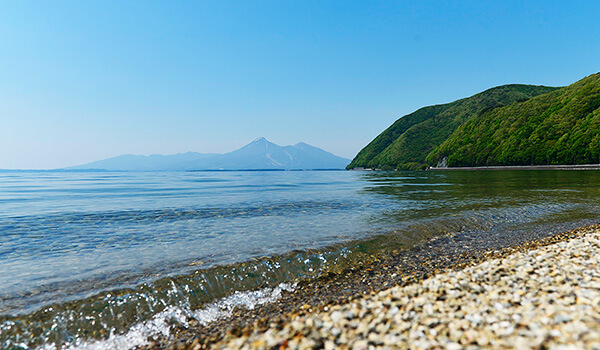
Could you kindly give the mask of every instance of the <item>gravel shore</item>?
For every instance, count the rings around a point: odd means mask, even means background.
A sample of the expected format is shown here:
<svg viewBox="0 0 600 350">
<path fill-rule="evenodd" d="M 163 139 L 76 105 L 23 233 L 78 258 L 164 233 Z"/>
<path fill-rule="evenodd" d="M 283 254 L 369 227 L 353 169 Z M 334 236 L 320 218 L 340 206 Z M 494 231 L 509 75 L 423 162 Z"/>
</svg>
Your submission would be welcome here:
<svg viewBox="0 0 600 350">
<path fill-rule="evenodd" d="M 507 348 L 528 349 L 600 349 L 600 227 L 592 226 L 552 237 L 542 242 L 531 244 L 523 249 L 512 249 L 460 270 L 449 270 L 419 281 L 401 284 L 342 304 L 324 306 L 316 310 L 298 310 L 281 319 L 231 332 L 211 347 L 222 349 L 311 349 L 315 348 L 336 349 L 503 349 Z M 200 344 L 190 344 L 192 348 L 201 348 Z"/>
</svg>

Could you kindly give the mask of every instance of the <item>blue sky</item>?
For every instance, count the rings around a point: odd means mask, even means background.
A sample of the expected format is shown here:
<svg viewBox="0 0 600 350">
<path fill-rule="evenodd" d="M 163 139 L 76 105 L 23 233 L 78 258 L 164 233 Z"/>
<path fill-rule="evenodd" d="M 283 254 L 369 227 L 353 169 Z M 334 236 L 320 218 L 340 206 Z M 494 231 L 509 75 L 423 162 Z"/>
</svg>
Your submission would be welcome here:
<svg viewBox="0 0 600 350">
<path fill-rule="evenodd" d="M 0 168 L 45 169 L 79 164 L 121 154 L 171 154 L 189 151 L 224 153 L 239 148 L 261 135 L 281 146 L 303 141 L 349 159 L 396 119 L 423 106 L 453 101 L 498 85 L 516 83 L 562 86 L 600 71 L 600 2 L 590 1 L 266 1 L 44 1 L 0 1 Z"/>
</svg>

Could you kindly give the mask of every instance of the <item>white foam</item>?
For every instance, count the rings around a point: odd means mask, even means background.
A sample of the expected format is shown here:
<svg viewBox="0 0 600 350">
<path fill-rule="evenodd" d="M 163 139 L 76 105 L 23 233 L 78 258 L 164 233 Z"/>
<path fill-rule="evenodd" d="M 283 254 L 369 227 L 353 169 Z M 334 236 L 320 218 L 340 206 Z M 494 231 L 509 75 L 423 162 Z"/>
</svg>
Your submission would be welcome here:
<svg viewBox="0 0 600 350">
<path fill-rule="evenodd" d="M 230 316 L 236 307 L 244 307 L 250 310 L 261 304 L 270 303 L 279 299 L 283 291 L 293 291 L 296 285 L 283 283 L 274 288 L 267 288 L 255 291 L 241 292 L 237 291 L 232 295 L 210 304 L 199 310 L 171 306 L 154 316 L 153 319 L 133 326 L 124 334 L 111 334 L 106 340 L 92 340 L 88 341 L 78 340 L 60 347 L 61 350 L 115 350 L 130 349 L 134 347 L 148 344 L 148 338 L 159 336 L 167 338 L 171 335 L 171 325 L 176 323 L 187 328 L 189 319 L 195 319 L 203 325 L 223 317 Z M 46 344 L 37 350 L 58 350 L 55 344 Z"/>
<path fill-rule="evenodd" d="M 211 304 L 206 307 L 194 312 L 194 318 L 202 324 L 206 324 L 222 317 L 226 317 L 231 315 L 233 310 L 237 307 L 244 307 L 251 310 L 257 306 L 262 304 L 274 302 L 280 298 L 283 291 L 291 291 L 295 289 L 296 284 L 291 285 L 286 283 L 283 283 L 274 288 L 267 288 L 255 291 L 241 292 L 237 291 L 232 295 L 222 299 L 215 303 Z"/>
</svg>

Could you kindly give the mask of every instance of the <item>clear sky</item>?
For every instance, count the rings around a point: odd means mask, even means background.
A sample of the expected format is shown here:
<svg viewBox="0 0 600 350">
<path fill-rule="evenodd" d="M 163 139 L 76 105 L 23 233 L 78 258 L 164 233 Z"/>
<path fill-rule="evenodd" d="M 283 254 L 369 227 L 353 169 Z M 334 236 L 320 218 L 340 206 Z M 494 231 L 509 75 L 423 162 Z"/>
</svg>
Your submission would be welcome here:
<svg viewBox="0 0 600 350">
<path fill-rule="evenodd" d="M 356 153 L 396 119 L 423 106 L 453 101 L 498 85 L 516 83 L 563 86 L 600 70 L 600 1 L 329 1 L 325 0 L 187 1 L 60 1 L 3 0 L 0 9 L 0 168 L 43 169 L 75 165 L 122 154 L 171 154 L 183 152 L 224 153 L 238 148 L 261 136 L 282 146 L 302 141 L 351 159 Z"/>
</svg>

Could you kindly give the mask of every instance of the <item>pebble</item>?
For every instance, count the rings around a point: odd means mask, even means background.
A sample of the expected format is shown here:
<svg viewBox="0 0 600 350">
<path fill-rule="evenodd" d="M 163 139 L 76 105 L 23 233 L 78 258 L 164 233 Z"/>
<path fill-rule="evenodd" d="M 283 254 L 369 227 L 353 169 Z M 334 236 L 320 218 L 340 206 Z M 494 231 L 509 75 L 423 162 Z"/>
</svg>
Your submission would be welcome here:
<svg viewBox="0 0 600 350">
<path fill-rule="evenodd" d="M 393 287 L 345 304 L 328 306 L 326 310 L 307 316 L 298 316 L 278 329 L 272 328 L 265 332 L 256 328 L 241 337 L 227 337 L 212 346 L 219 349 L 258 349 L 266 347 L 284 349 L 342 348 L 347 349 L 503 349 L 507 348 L 522 349 L 546 348 L 551 349 L 600 349 L 600 231 L 593 231 L 582 236 L 523 252 L 517 252 L 502 258 L 492 259 L 459 271 L 449 271 L 413 284 Z"/>
</svg>

